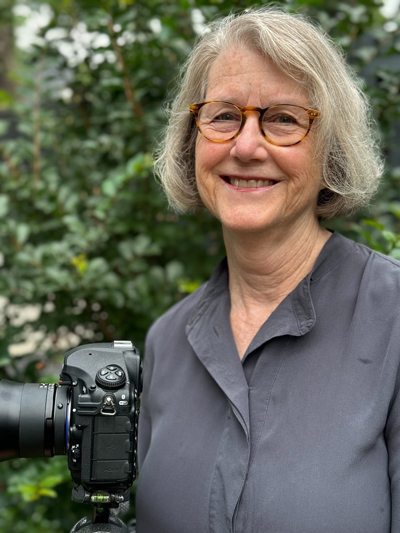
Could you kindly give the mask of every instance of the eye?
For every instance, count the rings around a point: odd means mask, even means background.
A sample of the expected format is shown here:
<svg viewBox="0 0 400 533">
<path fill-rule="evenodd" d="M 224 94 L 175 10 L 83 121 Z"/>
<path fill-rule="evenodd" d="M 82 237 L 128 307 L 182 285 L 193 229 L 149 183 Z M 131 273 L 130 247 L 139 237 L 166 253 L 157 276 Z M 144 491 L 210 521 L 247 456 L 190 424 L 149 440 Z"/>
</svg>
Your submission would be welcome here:
<svg viewBox="0 0 400 533">
<path fill-rule="evenodd" d="M 287 104 L 289 105 L 278 105 L 269 107 L 263 116 L 263 123 L 265 128 L 279 128 L 285 131 L 288 131 L 294 128 L 308 129 L 309 125 L 309 117 L 306 109 L 299 106 Z"/>
<path fill-rule="evenodd" d="M 230 111 L 224 111 L 214 116 L 213 121 L 240 121 L 240 116 L 238 113 L 234 113 Z"/>
<path fill-rule="evenodd" d="M 265 119 L 268 123 L 272 123 L 283 124 L 293 125 L 297 124 L 297 122 L 296 118 L 290 115 L 281 113 L 278 113 L 265 117 Z"/>
</svg>

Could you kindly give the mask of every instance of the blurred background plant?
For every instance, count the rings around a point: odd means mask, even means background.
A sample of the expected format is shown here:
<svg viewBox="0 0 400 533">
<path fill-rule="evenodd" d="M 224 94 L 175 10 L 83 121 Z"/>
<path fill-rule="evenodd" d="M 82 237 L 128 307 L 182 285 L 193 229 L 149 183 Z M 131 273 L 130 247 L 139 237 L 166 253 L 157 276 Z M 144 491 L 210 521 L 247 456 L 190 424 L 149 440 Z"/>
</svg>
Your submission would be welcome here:
<svg viewBox="0 0 400 533">
<path fill-rule="evenodd" d="M 56 381 L 65 350 L 81 343 L 130 339 L 142 350 L 146 330 L 156 317 L 206 279 L 224 254 L 219 227 L 206 213 L 178 216 L 169 210 L 152 173 L 152 152 L 165 122 L 164 105 L 173 91 L 178 70 L 208 19 L 253 5 L 247 0 L 50 0 L 0 0 L 0 378 L 22 381 Z M 379 127 L 388 168 L 379 193 L 369 210 L 327 225 L 400 260 L 400 156 L 396 140 L 400 133 L 400 45 L 398 0 L 377 1 L 285 0 L 274 3 L 312 16 L 345 49 L 349 61 L 363 79 Z M 87 509 L 70 502 L 71 486 L 65 456 L 48 460 L 14 460 L 0 464 L 0 531 L 66 533 Z"/>
</svg>

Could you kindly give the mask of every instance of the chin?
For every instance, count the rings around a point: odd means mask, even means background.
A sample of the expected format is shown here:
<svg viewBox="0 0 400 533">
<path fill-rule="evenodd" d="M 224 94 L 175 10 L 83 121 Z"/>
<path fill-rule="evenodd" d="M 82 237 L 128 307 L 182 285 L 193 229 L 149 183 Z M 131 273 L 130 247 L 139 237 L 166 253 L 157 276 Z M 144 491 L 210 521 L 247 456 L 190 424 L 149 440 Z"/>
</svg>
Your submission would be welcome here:
<svg viewBox="0 0 400 533">
<path fill-rule="evenodd" d="M 273 227 L 273 224 L 264 222 L 261 222 L 257 220 L 237 220 L 233 221 L 221 220 L 222 225 L 227 231 L 232 232 L 246 234 L 253 234 L 262 233 Z"/>
</svg>

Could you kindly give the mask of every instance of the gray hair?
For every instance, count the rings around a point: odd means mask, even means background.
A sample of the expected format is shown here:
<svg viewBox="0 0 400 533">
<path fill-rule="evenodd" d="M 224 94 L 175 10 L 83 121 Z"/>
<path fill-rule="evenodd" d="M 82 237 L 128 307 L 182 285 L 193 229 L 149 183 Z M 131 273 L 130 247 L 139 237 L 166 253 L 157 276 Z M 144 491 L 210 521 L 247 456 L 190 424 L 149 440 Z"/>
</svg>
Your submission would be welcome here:
<svg viewBox="0 0 400 533">
<path fill-rule="evenodd" d="M 172 207 L 181 212 L 193 209 L 203 205 L 196 186 L 195 167 L 195 149 L 197 130 L 189 109 L 190 104 L 205 101 L 209 71 L 213 63 L 222 51 L 239 46 L 259 51 L 272 61 L 276 66 L 293 78 L 305 88 L 309 98 L 310 106 L 320 111 L 321 115 L 316 124 L 316 152 L 321 161 L 323 188 L 318 198 L 317 215 L 322 219 L 345 215 L 368 204 L 378 185 L 383 166 L 366 97 L 359 87 L 360 82 L 354 73 L 346 64 L 342 53 L 328 36 L 303 15 L 286 13 L 278 8 L 248 9 L 240 14 L 233 14 L 211 23 L 196 44 L 182 69 L 176 96 L 169 111 L 169 119 L 164 138 L 157 155 L 155 169 Z"/>
</svg>

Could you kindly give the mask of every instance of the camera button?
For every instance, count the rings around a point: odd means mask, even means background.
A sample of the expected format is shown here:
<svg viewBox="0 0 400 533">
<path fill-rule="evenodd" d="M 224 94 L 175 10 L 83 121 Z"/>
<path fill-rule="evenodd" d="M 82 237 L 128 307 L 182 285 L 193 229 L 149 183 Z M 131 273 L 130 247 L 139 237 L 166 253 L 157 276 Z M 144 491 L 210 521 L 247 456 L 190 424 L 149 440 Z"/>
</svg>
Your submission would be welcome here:
<svg viewBox="0 0 400 533">
<path fill-rule="evenodd" d="M 105 388 L 114 389 L 120 388 L 124 386 L 126 382 L 126 375 L 122 368 L 116 365 L 111 365 L 104 367 L 99 370 L 96 375 L 96 381 L 97 385 Z"/>
</svg>

